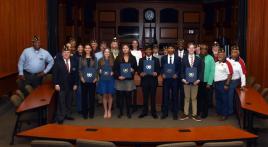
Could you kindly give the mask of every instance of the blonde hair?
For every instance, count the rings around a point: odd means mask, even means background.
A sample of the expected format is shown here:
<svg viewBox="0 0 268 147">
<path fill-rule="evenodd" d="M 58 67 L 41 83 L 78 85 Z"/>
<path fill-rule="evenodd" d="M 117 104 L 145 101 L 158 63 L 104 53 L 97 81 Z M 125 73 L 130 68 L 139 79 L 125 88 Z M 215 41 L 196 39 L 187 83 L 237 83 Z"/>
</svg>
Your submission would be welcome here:
<svg viewBox="0 0 268 147">
<path fill-rule="evenodd" d="M 103 67 L 105 63 L 105 58 L 104 53 L 107 49 L 109 52 L 109 59 L 108 57 L 109 65 L 112 66 L 113 66 L 114 62 L 114 58 L 112 53 L 110 49 L 108 48 L 107 48 L 103 50 L 103 57 L 100 59 L 98 64 L 101 69 Z"/>
</svg>

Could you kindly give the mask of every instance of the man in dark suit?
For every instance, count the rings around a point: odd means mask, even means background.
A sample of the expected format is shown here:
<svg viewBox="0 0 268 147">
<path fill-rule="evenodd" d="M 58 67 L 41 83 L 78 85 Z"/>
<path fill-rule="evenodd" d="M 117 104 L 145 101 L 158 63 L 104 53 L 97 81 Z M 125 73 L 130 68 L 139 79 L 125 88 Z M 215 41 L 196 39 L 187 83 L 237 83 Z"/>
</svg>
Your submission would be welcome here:
<svg viewBox="0 0 268 147">
<path fill-rule="evenodd" d="M 182 61 L 183 57 L 187 55 L 187 50 L 185 48 L 185 44 L 183 39 L 179 39 L 177 42 L 177 46 L 178 48 L 175 54 L 179 57 L 180 57 L 181 62 Z M 180 99 L 179 102 L 180 107 L 183 112 L 184 102 L 184 93 L 183 82 L 180 80 L 182 80 L 180 76 L 178 79 L 178 94 Z"/>
<path fill-rule="evenodd" d="M 63 124 L 64 119 L 70 120 L 74 120 L 75 119 L 71 117 L 71 110 L 72 98 L 73 92 L 77 89 L 78 81 L 78 63 L 76 59 L 72 57 L 70 57 L 70 50 L 64 46 L 61 56 L 57 56 L 55 59 L 55 63 L 53 69 L 53 82 L 55 86 L 55 90 L 58 92 L 57 107 L 56 116 L 56 120 L 59 124 Z"/>
<path fill-rule="evenodd" d="M 150 97 L 151 103 L 150 102 L 151 109 L 151 114 L 154 119 L 157 119 L 158 117 L 156 111 L 156 92 L 158 81 L 158 76 L 160 72 L 160 66 L 159 59 L 153 56 L 152 55 L 152 48 L 150 47 L 146 47 L 145 54 L 146 56 L 140 59 L 139 62 L 139 68 L 138 70 L 141 77 L 141 83 L 143 94 L 143 100 L 144 98 L 143 105 L 143 110 L 141 114 L 140 113 L 139 118 L 142 118 L 148 115 L 148 103 Z"/>
<path fill-rule="evenodd" d="M 194 54 L 195 50 L 195 44 L 193 43 L 188 43 L 188 55 L 184 56 L 183 60 L 182 61 L 182 71 L 181 73 L 182 81 L 184 84 L 184 92 L 185 96 L 184 105 L 184 113 L 181 117 L 181 120 L 184 120 L 189 118 L 189 108 L 190 102 L 192 105 L 192 119 L 196 121 L 201 121 L 201 120 L 197 114 L 197 102 L 198 84 L 199 84 L 202 77 L 202 61 L 199 57 Z M 185 71 L 189 71 L 188 73 Z M 195 69 L 195 73 L 194 71 Z"/>
<path fill-rule="evenodd" d="M 161 65 L 163 81 L 163 93 L 162 110 L 162 114 L 161 119 L 165 119 L 168 115 L 169 105 L 169 100 L 170 96 L 171 95 L 172 103 L 172 105 L 173 119 L 176 120 L 178 119 L 178 107 L 179 109 L 178 102 L 179 99 L 178 94 L 178 84 L 177 79 L 179 78 L 181 69 L 181 63 L 180 58 L 176 55 L 174 54 L 175 50 L 173 46 L 169 46 L 167 50 L 167 55 L 163 56 L 161 60 Z M 171 94 L 170 94 L 170 90 L 171 92 Z"/>
</svg>

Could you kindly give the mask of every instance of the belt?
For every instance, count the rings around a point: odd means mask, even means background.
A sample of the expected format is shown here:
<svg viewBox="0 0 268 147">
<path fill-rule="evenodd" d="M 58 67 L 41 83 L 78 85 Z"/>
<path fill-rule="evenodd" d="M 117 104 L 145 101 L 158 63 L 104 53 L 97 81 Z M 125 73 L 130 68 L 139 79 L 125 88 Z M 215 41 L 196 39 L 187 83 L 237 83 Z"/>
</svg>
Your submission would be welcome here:
<svg viewBox="0 0 268 147">
<path fill-rule="evenodd" d="M 25 70 L 23 70 L 23 72 L 29 75 L 37 75 L 39 73 L 31 73 Z"/>
</svg>

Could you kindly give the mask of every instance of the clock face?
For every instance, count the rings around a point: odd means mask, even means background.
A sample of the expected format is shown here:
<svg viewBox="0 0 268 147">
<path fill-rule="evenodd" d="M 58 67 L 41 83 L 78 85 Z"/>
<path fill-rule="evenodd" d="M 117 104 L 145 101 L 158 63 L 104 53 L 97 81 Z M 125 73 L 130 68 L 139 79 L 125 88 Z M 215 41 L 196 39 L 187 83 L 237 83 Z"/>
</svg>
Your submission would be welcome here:
<svg viewBox="0 0 268 147">
<path fill-rule="evenodd" d="M 145 18 L 147 21 L 151 21 L 155 18 L 155 14 L 154 11 L 150 10 L 147 10 L 145 13 Z"/>
</svg>

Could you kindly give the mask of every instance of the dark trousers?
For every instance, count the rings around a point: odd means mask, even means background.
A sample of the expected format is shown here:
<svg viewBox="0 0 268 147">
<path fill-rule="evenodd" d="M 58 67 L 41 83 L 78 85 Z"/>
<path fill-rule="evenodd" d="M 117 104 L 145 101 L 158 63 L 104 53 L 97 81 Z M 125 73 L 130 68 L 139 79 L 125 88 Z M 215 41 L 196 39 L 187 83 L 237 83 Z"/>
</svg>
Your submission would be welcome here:
<svg viewBox="0 0 268 147">
<path fill-rule="evenodd" d="M 95 98 L 96 84 L 94 83 L 82 83 L 81 87 L 82 93 L 82 113 L 85 117 L 89 115 L 90 117 L 94 117 L 95 105 Z"/>
<path fill-rule="evenodd" d="M 134 113 L 137 109 L 137 90 L 136 89 L 132 91 L 132 96 L 131 105 L 133 106 L 131 106 Z"/>
<path fill-rule="evenodd" d="M 57 106 L 56 117 L 56 121 L 60 121 L 64 120 L 64 119 L 67 115 L 69 118 L 71 114 L 72 98 L 73 92 L 70 88 L 70 90 L 63 90 L 58 93 Z"/>
<path fill-rule="evenodd" d="M 178 92 L 179 104 L 178 104 L 182 111 L 184 111 L 184 96 L 185 98 L 184 92 L 184 88 L 183 83 L 180 78 L 178 81 Z"/>
<path fill-rule="evenodd" d="M 239 85 L 241 80 L 239 79 L 235 80 L 231 80 L 229 87 L 228 94 L 228 114 L 231 115 L 234 113 L 234 101 L 235 91 L 236 89 Z"/>
<path fill-rule="evenodd" d="M 208 115 L 209 102 L 211 94 L 210 96 L 210 93 L 211 89 L 206 88 L 207 84 L 207 82 L 200 82 L 199 87 L 197 99 L 197 106 L 198 114 L 201 115 L 202 118 L 206 118 Z"/>
<path fill-rule="evenodd" d="M 175 80 L 171 78 L 169 79 L 164 79 L 163 84 L 163 90 L 164 96 L 162 102 L 162 111 L 163 115 L 168 115 L 169 107 L 170 95 L 171 95 L 172 109 L 173 115 L 177 115 L 179 107 L 178 103 L 179 97 L 178 99 L 177 84 L 178 84 L 177 80 Z M 170 93 L 171 91 L 171 94 Z"/>
<path fill-rule="evenodd" d="M 220 82 L 215 82 L 215 89 L 216 105 L 216 110 L 217 114 L 225 116 L 228 116 L 228 90 L 224 90 L 224 87 L 225 81 L 218 81 Z"/>
<path fill-rule="evenodd" d="M 150 98 L 151 113 L 154 114 L 156 113 L 156 92 L 157 84 L 157 80 L 156 80 L 152 77 L 144 77 L 144 78 L 141 85 L 142 86 L 143 98 L 143 113 L 146 114 L 148 113 L 148 111 L 149 105 L 148 107 L 149 100 Z"/>
<path fill-rule="evenodd" d="M 26 71 L 22 72 L 24 73 L 25 80 L 19 80 L 18 83 L 18 87 L 24 94 L 26 96 L 29 94 L 25 87 L 27 85 L 29 85 L 33 87 L 34 88 L 35 88 L 42 83 L 42 79 L 44 79 L 36 74 L 32 74 Z"/>
<path fill-rule="evenodd" d="M 131 98 L 132 94 L 131 96 L 132 91 L 118 91 L 118 98 L 117 96 L 118 100 L 118 102 L 119 108 L 118 106 L 121 115 L 123 114 L 124 104 L 125 101 L 126 105 L 127 114 L 128 114 L 132 113 L 130 112 L 131 110 L 131 102 L 132 96 Z"/>
</svg>

